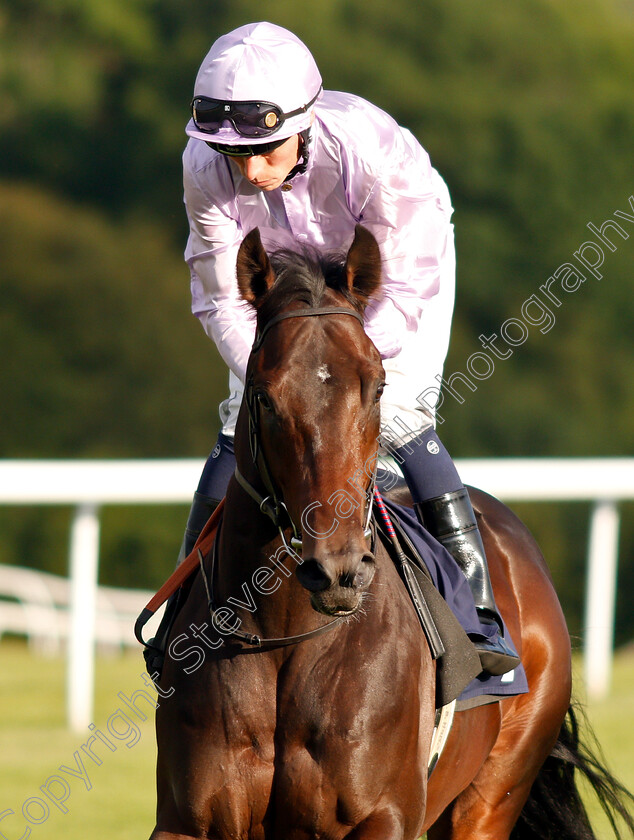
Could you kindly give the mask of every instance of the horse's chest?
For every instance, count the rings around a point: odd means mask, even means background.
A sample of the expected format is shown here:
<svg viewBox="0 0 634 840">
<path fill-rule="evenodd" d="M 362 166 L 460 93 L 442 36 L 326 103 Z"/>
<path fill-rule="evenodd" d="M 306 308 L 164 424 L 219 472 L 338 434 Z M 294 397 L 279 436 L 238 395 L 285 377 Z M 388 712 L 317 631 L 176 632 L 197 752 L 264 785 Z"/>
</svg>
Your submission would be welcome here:
<svg viewBox="0 0 634 840">
<path fill-rule="evenodd" d="M 420 695 L 417 686 L 416 669 L 409 690 L 398 680 L 399 675 L 382 666 L 374 667 L 361 657 L 354 668 L 340 668 L 325 660 L 323 672 L 319 666 L 299 669 L 278 687 L 278 702 L 275 738 L 275 765 L 271 801 L 293 803 L 291 811 L 302 824 L 295 827 L 309 836 L 340 837 L 343 829 L 363 821 L 373 809 L 382 792 L 391 785 L 393 773 L 407 761 L 413 769 L 410 781 L 416 789 L 411 791 L 412 795 L 422 795 L 416 781 L 418 767 L 424 767 L 425 758 L 419 740 L 411 734 L 419 731 Z M 290 826 L 284 826 L 284 833 L 273 836 L 290 836 Z M 285 820 L 284 815 L 277 814 L 277 819 Z"/>
<path fill-rule="evenodd" d="M 211 695 L 222 700 L 212 716 L 220 736 L 209 745 L 216 756 L 216 794 L 211 808 L 216 817 L 235 826 L 235 835 L 249 838 L 340 837 L 367 818 L 385 791 L 396 786 L 415 801 L 422 801 L 423 769 L 428 758 L 421 747 L 427 739 L 420 726 L 420 709 L 425 682 L 419 655 L 350 633 L 345 644 L 326 647 L 322 641 L 299 646 L 282 662 L 265 654 L 261 659 L 250 658 L 220 665 Z M 405 765 L 410 766 L 405 779 L 396 779 Z M 228 801 L 232 815 L 226 814 Z"/>
</svg>

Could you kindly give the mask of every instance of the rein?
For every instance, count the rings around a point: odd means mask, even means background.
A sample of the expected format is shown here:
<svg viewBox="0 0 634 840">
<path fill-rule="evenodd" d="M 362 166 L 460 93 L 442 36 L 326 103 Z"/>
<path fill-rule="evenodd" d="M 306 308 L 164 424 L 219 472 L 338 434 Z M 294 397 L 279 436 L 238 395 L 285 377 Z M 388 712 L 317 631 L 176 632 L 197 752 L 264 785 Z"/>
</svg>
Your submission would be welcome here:
<svg viewBox="0 0 634 840">
<path fill-rule="evenodd" d="M 256 634 L 247 633 L 238 629 L 220 631 L 225 638 L 229 638 L 242 642 L 248 646 L 261 649 L 267 647 L 279 647 L 293 645 L 320 635 L 333 628 L 344 620 L 345 616 L 341 616 L 311 631 L 287 637 L 271 638 L 263 638 Z M 214 605 L 213 592 L 213 581 L 216 562 L 217 540 L 213 544 L 211 554 L 211 565 L 208 578 L 205 571 L 203 553 L 198 549 L 198 557 L 201 573 L 207 596 L 209 612 L 213 626 L 217 629 L 222 625 L 222 621 Z"/>
</svg>

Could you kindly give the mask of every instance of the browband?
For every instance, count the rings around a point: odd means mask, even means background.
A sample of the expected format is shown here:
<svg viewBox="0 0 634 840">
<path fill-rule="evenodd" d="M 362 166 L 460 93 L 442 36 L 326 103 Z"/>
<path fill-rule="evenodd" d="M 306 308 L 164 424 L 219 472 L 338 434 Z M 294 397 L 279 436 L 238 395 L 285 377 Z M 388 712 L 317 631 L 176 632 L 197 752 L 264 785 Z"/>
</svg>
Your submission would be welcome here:
<svg viewBox="0 0 634 840">
<path fill-rule="evenodd" d="M 279 322 L 288 318 L 325 315 L 334 314 L 345 314 L 355 317 L 364 327 L 364 320 L 362 315 L 353 309 L 345 307 L 320 307 L 322 308 L 304 309 L 296 310 L 280 314 L 268 321 L 265 325 L 261 332 L 257 334 L 252 348 L 252 352 L 256 352 L 260 347 L 266 334 L 270 328 Z"/>
</svg>

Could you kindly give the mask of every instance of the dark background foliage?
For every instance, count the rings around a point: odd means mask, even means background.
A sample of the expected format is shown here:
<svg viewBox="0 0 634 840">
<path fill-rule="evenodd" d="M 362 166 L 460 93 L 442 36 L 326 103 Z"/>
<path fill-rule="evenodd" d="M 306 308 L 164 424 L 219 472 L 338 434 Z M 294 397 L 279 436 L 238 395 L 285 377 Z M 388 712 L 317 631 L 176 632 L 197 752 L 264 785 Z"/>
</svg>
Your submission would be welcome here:
<svg viewBox="0 0 634 840">
<path fill-rule="evenodd" d="M 225 374 L 217 353 L 189 312 L 188 276 L 181 257 L 186 235 L 179 164 L 196 68 L 214 39 L 232 27 L 264 17 L 293 29 L 313 50 L 328 88 L 354 91 L 382 106 L 417 135 L 450 187 L 455 209 L 459 288 L 452 344 L 445 372 L 463 371 L 472 353 L 482 350 L 477 336 L 497 332 L 507 319 L 520 317 L 522 304 L 591 236 L 586 224 L 600 225 L 618 209 L 633 214 L 634 56 L 634 4 L 629 0 L 522 0 L 481 4 L 465 0 L 322 0 L 308 3 L 199 0 L 5 0 L 0 7 L 0 458 L 206 456 L 218 429 L 216 406 L 223 394 Z M 473 392 L 463 389 L 464 403 L 446 397 L 441 434 L 455 457 L 629 455 L 634 439 L 632 239 L 615 238 L 616 252 L 607 252 L 601 281 L 591 278 L 553 310 L 555 324 L 545 333 L 532 326 L 528 339 Z M 157 585 L 173 566 L 186 510 L 129 507 L 104 511 L 102 582 L 143 586 Z M 540 540 L 554 573 L 573 633 L 580 630 L 588 506 L 542 504 L 517 508 Z M 65 572 L 68 510 L 0 509 L 0 560 Z M 628 595 L 634 590 L 632 506 L 624 505 L 617 639 L 631 639 L 634 623 Z M 634 224 L 620 220 L 630 235 Z"/>
</svg>

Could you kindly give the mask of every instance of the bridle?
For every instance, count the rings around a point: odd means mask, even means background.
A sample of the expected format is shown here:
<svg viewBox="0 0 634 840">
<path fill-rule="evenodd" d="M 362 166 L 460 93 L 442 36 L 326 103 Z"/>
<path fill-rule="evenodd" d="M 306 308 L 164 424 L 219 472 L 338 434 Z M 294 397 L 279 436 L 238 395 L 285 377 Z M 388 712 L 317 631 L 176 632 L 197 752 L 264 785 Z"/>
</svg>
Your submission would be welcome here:
<svg viewBox="0 0 634 840">
<path fill-rule="evenodd" d="M 258 505 L 261 512 L 269 518 L 278 530 L 286 553 L 301 561 L 300 553 L 302 547 L 301 532 L 293 521 L 280 493 L 276 490 L 261 443 L 257 399 L 252 376 L 246 382 L 244 398 L 249 418 L 249 438 L 252 460 L 268 495 L 262 495 L 235 467 L 235 477 L 240 485 Z M 322 626 L 301 634 L 277 638 L 265 638 L 236 629 L 223 633 L 224 637 L 260 649 L 293 645 L 325 633 L 345 620 L 345 616 L 340 616 Z M 258 352 L 268 331 L 276 324 L 285 319 L 336 314 L 350 315 L 364 325 L 363 317 L 353 309 L 342 307 L 324 307 L 311 309 L 299 309 L 284 313 L 272 318 L 256 336 L 251 353 Z M 212 623 L 219 619 L 213 596 L 213 585 L 218 539 L 212 546 L 210 571 L 208 577 L 205 571 L 202 552 L 198 552 L 199 561 Z M 370 537 L 370 523 L 376 478 L 376 465 L 366 493 L 366 507 L 365 536 Z M 284 532 L 290 526 L 293 534 L 289 545 Z"/>
<path fill-rule="evenodd" d="M 235 477 L 241 486 L 259 506 L 261 512 L 269 518 L 278 530 L 285 549 L 291 556 L 301 553 L 302 544 L 301 531 L 291 517 L 281 494 L 275 486 L 261 443 L 257 393 L 256 393 L 252 375 L 245 384 L 245 403 L 249 417 L 248 426 L 250 449 L 253 462 L 265 488 L 266 495 L 261 494 L 235 467 Z M 267 322 L 261 331 L 257 333 L 252 349 L 252 354 L 259 351 L 268 332 L 277 323 L 290 318 L 322 316 L 337 314 L 345 314 L 355 318 L 364 326 L 363 316 L 353 309 L 342 307 L 322 307 L 309 309 L 298 309 L 278 315 Z M 369 538 L 373 494 L 376 478 L 376 466 L 366 493 L 366 514 L 364 532 Z M 284 530 L 290 527 L 292 531 L 292 535 L 289 546 Z"/>
</svg>

